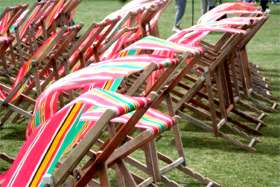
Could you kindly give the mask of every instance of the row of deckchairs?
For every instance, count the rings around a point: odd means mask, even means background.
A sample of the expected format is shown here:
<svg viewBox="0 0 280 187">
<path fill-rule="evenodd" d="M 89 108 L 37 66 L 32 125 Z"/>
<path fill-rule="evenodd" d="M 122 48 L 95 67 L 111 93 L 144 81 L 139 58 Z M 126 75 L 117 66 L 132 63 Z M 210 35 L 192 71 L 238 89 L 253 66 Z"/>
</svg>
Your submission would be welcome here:
<svg viewBox="0 0 280 187">
<path fill-rule="evenodd" d="M 0 107 L 14 110 L 6 113 L 2 114 L 1 125 L 9 119 L 15 110 L 18 113 L 12 121 L 19 119 L 20 115 L 30 118 L 34 105 L 36 99 L 41 92 L 53 81 L 71 72 L 86 66 L 90 63 L 95 63 L 103 59 L 111 58 L 114 54 L 126 46 L 144 36 L 150 31 L 144 28 L 153 28 L 150 23 L 150 19 L 154 20 L 154 16 L 145 17 L 153 7 L 153 15 L 162 10 L 168 2 L 166 1 L 158 1 L 145 8 L 141 7 L 132 11 L 119 13 L 119 16 L 110 16 L 100 23 L 93 23 L 86 32 L 76 41 L 77 35 L 81 27 L 80 25 L 72 26 L 72 28 L 57 28 L 58 24 L 54 25 L 53 33 L 44 40 L 34 52 L 27 52 L 32 54 L 20 63 L 20 68 L 12 68 L 15 73 L 14 76 L 10 75 L 6 76 L 8 72 L 4 72 L 5 76 L 8 80 L 4 79 L 4 83 L 1 83 L 2 91 L 1 97 L 2 103 Z M 4 66 L 4 70 L 8 70 L 7 59 L 3 60 Z M 32 58 L 34 62 L 32 66 L 30 66 Z M 29 71 L 31 75 L 26 76 Z M 43 2 L 35 4 L 41 5 Z M 68 21 L 64 21 L 64 26 Z M 8 94 L 12 98 L 7 98 Z M 63 16 L 68 15 L 64 12 Z M 71 32 L 65 31 L 72 30 Z M 69 8 L 67 9 L 74 10 Z"/>
<path fill-rule="evenodd" d="M 176 168 L 188 175 L 209 186 L 218 186 L 218 184 L 189 168 L 186 161 L 180 134 L 180 130 L 176 123 L 178 119 L 177 114 L 187 121 L 209 131 L 244 149 L 251 151 L 255 150 L 254 146 L 260 134 L 260 127 L 264 125 L 262 119 L 267 111 L 273 111 L 277 103 L 263 91 L 259 93 L 259 85 L 254 81 L 260 77 L 252 69 L 248 62 L 245 49 L 247 43 L 264 23 L 268 17 L 252 6 L 242 3 L 226 3 L 210 11 L 207 17 L 210 21 L 205 21 L 203 17 L 199 20 L 199 24 L 175 34 L 166 40 L 151 36 L 144 37 L 129 45 L 108 58 L 100 58 L 101 62 L 90 64 L 97 61 L 95 56 L 91 58 L 84 58 L 83 64 L 71 73 L 55 82 L 45 89 L 36 100 L 35 109 L 27 130 L 27 139 L 9 171 L 3 175 L 2 180 L 3 186 L 23 186 L 44 184 L 56 186 L 61 184 L 83 186 L 87 184 L 93 185 L 109 186 L 108 170 L 112 169 L 116 171 L 118 186 L 142 186 L 155 185 L 160 181 L 170 185 L 179 186 L 176 182 L 165 176 L 167 172 Z M 176 151 L 179 157 L 173 159 L 157 151 L 154 140 L 162 133 L 171 127 L 174 135 Z M 143 149 L 146 163 L 141 163 L 136 159 L 132 157 L 133 153 Z M 168 114 L 164 114 L 155 109 L 162 105 L 167 106 Z M 207 40 L 214 33 L 220 33 L 214 43 Z M 138 169 L 137 174 L 131 171 L 128 164 Z M 88 44 L 83 51 L 95 49 Z M 220 19 L 225 13 L 229 18 Z M 79 55 L 87 54 L 80 49 Z M 135 29 L 129 29 L 129 32 L 135 33 Z M 99 177 L 99 184 L 95 179 Z M 139 175 L 140 170 L 144 175 Z M 166 163 L 163 167 L 161 162 Z M 87 40 L 82 39 L 81 43 Z"/>
<path fill-rule="evenodd" d="M 15 40 L 13 43 L 12 48 L 8 56 L 14 61 L 19 58 L 24 59 L 24 57 L 28 57 L 41 45 L 42 39 L 46 39 L 54 31 L 57 26 L 69 25 L 64 17 L 70 16 L 71 17 L 79 1 L 56 0 L 52 1 L 44 1 L 38 2 L 31 6 L 25 5 L 13 7 L 9 7 L 4 10 L 1 21 L 1 26 L 4 28 L 1 33 L 1 36 L 5 36 L 14 38 Z"/>
</svg>

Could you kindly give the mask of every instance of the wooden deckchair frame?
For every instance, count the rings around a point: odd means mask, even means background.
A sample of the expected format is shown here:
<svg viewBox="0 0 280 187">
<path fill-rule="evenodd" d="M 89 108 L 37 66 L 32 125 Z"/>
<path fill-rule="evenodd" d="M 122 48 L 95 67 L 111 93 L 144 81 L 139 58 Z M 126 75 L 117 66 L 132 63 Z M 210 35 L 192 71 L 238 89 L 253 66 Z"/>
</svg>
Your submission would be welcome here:
<svg viewBox="0 0 280 187">
<path fill-rule="evenodd" d="M 15 32 L 16 42 L 14 46 L 16 50 L 15 54 L 19 53 L 17 54 L 18 58 L 22 61 L 29 58 L 33 51 L 35 51 L 47 37 L 49 37 L 52 32 L 55 32 L 59 25 L 59 18 L 64 16 L 61 14 L 68 14 L 67 10 L 72 11 L 78 4 L 79 3 L 74 3 L 72 4 L 68 1 L 66 2 L 68 6 L 64 6 L 64 8 L 60 13 L 59 15 L 55 15 L 57 16 L 55 20 L 53 20 L 52 24 L 47 27 L 49 28 L 46 28 L 45 21 L 48 16 L 49 13 L 56 4 L 59 1 L 43 1 L 39 2 L 36 2 L 25 16 L 24 18 L 20 20 L 18 24 L 15 27 Z M 19 26 L 28 21 L 29 17 L 38 6 L 40 6 L 41 7 L 39 12 L 35 15 L 35 18 L 27 30 L 27 31 L 24 36 L 20 37 L 18 29 Z M 42 35 L 37 38 L 35 36 L 40 27 L 42 30 Z"/>
<path fill-rule="evenodd" d="M 7 29 L 6 33 L 1 33 L 3 34 L 10 35 L 10 28 L 23 12 L 28 6 L 28 4 L 24 4 L 22 5 L 17 5 L 13 7 L 9 7 L 5 8 L 1 15 L 0 16 L 0 21 L 8 12 L 12 12 L 13 15 L 11 17 L 7 24 L 8 24 L 7 27 L 8 31 Z"/>
<path fill-rule="evenodd" d="M 53 181 L 52 185 L 56 186 L 63 183 L 67 178 L 69 176 L 69 172 L 73 170 L 84 156 L 85 156 L 91 147 L 97 140 L 97 139 L 101 134 L 104 129 L 112 118 L 116 116 L 115 112 L 109 109 L 107 109 L 94 126 L 88 133 L 85 137 L 70 153 L 66 160 L 62 163 L 61 167 L 57 170 L 53 176 Z M 90 174 L 94 174 L 97 170 L 94 169 L 96 166 L 101 164 L 103 169 L 101 169 L 103 174 L 104 170 L 103 164 L 105 160 L 109 157 L 117 146 L 125 139 L 127 134 L 133 129 L 135 124 L 141 117 L 149 107 L 150 105 L 149 103 L 144 106 L 136 110 L 136 111 L 132 118 L 128 121 L 126 125 L 119 129 L 114 137 L 110 139 L 108 143 L 104 148 L 101 154 L 97 156 L 95 162 L 90 169 L 95 172 Z M 102 182 L 106 182 L 102 175 L 101 177 Z M 153 93 L 150 97 L 154 97 Z"/>
<path fill-rule="evenodd" d="M 211 99 L 211 94 L 213 97 L 213 92 L 212 88 L 211 83 L 212 78 L 209 72 L 213 72 L 214 69 L 219 66 L 225 57 L 227 53 L 231 53 L 233 51 L 233 47 L 237 44 L 240 39 L 240 36 L 235 35 L 231 41 L 230 45 L 224 45 L 227 46 L 223 48 L 224 51 L 222 55 L 219 59 L 206 69 L 204 69 L 204 75 L 200 79 L 196 80 L 195 79 L 196 83 L 191 90 L 188 91 L 186 95 L 184 95 L 184 99 L 190 102 L 194 102 L 193 96 L 197 94 L 198 92 L 203 86 L 206 81 L 206 90 L 208 90 L 209 103 L 212 103 L 213 105 L 209 104 L 208 109 L 211 113 L 211 115 L 208 115 L 208 119 L 212 120 L 212 124 L 217 124 L 215 125 L 209 125 L 201 120 L 195 118 L 179 110 L 182 106 L 187 107 L 192 110 L 199 113 L 204 116 L 207 115 L 201 111 L 190 105 L 186 105 L 186 103 L 182 101 L 176 106 L 173 105 L 173 110 L 183 118 L 193 123 L 198 126 L 210 131 L 215 132 L 215 134 L 220 136 L 226 139 L 232 143 L 237 145 L 247 150 L 254 151 L 255 149 L 251 147 L 257 142 L 257 138 L 252 137 L 235 128 L 233 129 L 239 133 L 243 136 L 251 140 L 249 144 L 250 146 L 244 144 L 234 139 L 220 131 L 220 128 L 227 124 L 227 115 L 226 105 L 222 99 L 223 104 L 219 104 L 221 112 L 223 112 L 223 117 L 217 122 L 217 116 L 215 107 L 214 103 L 214 98 Z M 164 95 L 169 95 L 178 83 L 186 76 L 187 72 L 190 72 L 194 63 L 192 66 L 185 68 L 173 81 L 168 87 L 165 92 L 161 97 L 161 101 L 160 99 L 154 106 L 158 106 L 164 98 Z M 230 112 L 233 107 L 230 104 L 228 109 Z M 199 59 L 196 64 L 202 63 Z M 199 103 L 194 103 L 195 106 Z M 221 99 L 221 94 L 219 98 Z M 172 99 L 169 100 L 172 101 Z"/>
<path fill-rule="evenodd" d="M 249 31 L 245 37 L 241 41 L 236 50 L 237 68 L 239 68 L 241 73 L 244 76 L 241 76 L 242 87 L 243 93 L 244 91 L 245 97 L 251 97 L 255 98 L 258 100 L 263 101 L 271 105 L 269 108 L 260 104 L 257 105 L 263 110 L 270 112 L 275 110 L 278 104 L 275 102 L 275 98 L 273 98 L 269 92 L 268 82 L 257 72 L 256 71 L 254 67 L 249 64 L 248 55 L 247 56 L 246 46 L 248 42 L 252 39 L 257 32 L 263 25 L 268 19 L 268 17 L 266 16 L 262 16 L 262 19 L 257 21 Z"/>
<path fill-rule="evenodd" d="M 177 168 L 183 172 L 184 174 L 188 175 L 202 183 L 211 186 L 218 186 L 220 185 L 210 179 L 205 177 L 199 173 L 194 171 L 189 167 L 185 165 L 185 159 L 183 151 L 181 139 L 180 132 L 177 125 L 171 126 L 175 136 L 176 147 L 179 155 L 179 158 L 174 161 L 163 154 L 156 151 L 153 142 L 149 143 L 144 150 L 146 154 L 149 164 L 153 164 L 147 168 L 143 170 L 143 166 L 139 166 L 136 161 L 130 158 L 124 159 L 129 163 L 137 167 L 144 172 L 154 177 L 152 177 L 141 181 L 140 177 L 133 173 L 134 178 L 138 179 L 140 183 L 139 186 L 144 185 L 152 184 L 153 182 L 157 182 L 162 179 L 163 181 L 171 183 L 176 185 L 176 182 L 170 180 L 162 175 L 167 172 L 173 169 Z M 121 154 L 123 158 L 127 154 L 133 151 L 127 148 L 131 145 L 139 146 L 136 142 L 143 142 L 147 139 L 152 139 L 156 137 L 151 137 L 150 132 L 145 132 L 135 139 L 130 142 L 128 142 L 126 146 L 119 148 L 115 155 L 112 155 L 111 161 L 108 161 L 109 165 L 113 165 L 113 160 L 117 160 L 118 169 L 122 170 L 125 174 L 125 179 L 131 182 L 132 181 L 131 174 L 125 172 L 129 172 L 125 167 L 125 163 L 117 159 Z M 156 82 L 145 94 L 146 97 L 150 93 L 155 92 L 159 92 L 166 84 L 172 80 L 179 69 L 181 69 L 181 66 L 185 64 L 185 59 L 193 56 L 186 54 L 184 54 L 180 61 L 181 63 L 177 65 L 173 65 L 163 72 Z M 125 94 L 133 96 L 138 95 L 138 91 L 141 86 L 149 75 L 156 70 L 156 65 L 150 64 L 146 69 L 135 81 L 128 90 Z M 159 169 L 157 163 L 158 159 L 168 164 L 163 169 Z M 93 154 L 92 149 L 89 154 Z M 151 171 L 147 173 L 147 169 Z M 128 183 L 131 185 L 134 183 Z M 153 155 L 153 157 L 148 157 L 151 156 Z M 122 152 L 118 151 L 121 150 Z"/>
<path fill-rule="evenodd" d="M 151 63 L 151 65 L 146 68 L 147 69 L 143 71 L 142 76 L 139 77 L 134 85 L 130 90 L 128 90 L 129 95 L 134 95 L 139 87 L 153 71 L 157 69 L 155 64 Z M 171 74 L 172 76 L 172 70 L 173 72 L 176 68 L 176 65 L 169 67 L 166 71 L 152 88 L 146 93 L 152 93 L 150 92 L 157 89 L 158 90 L 159 90 L 164 86 L 166 82 L 170 81 L 170 78 L 166 78 L 169 77 Z M 188 168 L 184 168 L 183 171 L 188 174 L 193 173 Z M 196 175 L 198 180 L 204 179 L 205 178 L 198 174 L 194 174 Z M 182 61 L 183 65 L 185 63 L 183 59 Z M 186 55 L 186 59 L 188 56 L 189 55 Z M 201 177 L 198 177 L 199 176 Z"/>
<path fill-rule="evenodd" d="M 11 72 L 11 70 L 10 69 L 19 68 L 22 64 L 25 61 L 30 58 L 32 53 L 41 45 L 42 40 L 35 40 L 34 36 L 36 31 L 40 25 L 39 24 L 35 24 L 43 15 L 42 8 L 44 12 L 45 11 L 51 10 L 50 4 L 54 2 L 55 1 L 42 1 L 40 2 L 34 3 L 28 11 L 13 25 L 13 32 L 10 34 L 16 39 L 10 49 L 7 53 L 7 64 L 9 65 L 9 74 L 15 76 L 14 73 L 16 72 Z M 23 34 L 19 33 L 23 31 L 24 26 L 27 26 L 27 22 L 31 21 L 29 16 L 30 16 L 32 15 L 34 16 L 27 29 Z M 40 9 L 41 10 L 36 13 L 36 8 Z"/>
<path fill-rule="evenodd" d="M 31 78 L 34 80 L 30 81 L 24 92 L 19 96 L 22 96 L 16 99 L 13 104 L 6 100 L 4 105 L 7 105 L 10 109 L 14 109 L 20 114 L 15 116 L 14 120 L 18 119 L 20 115 L 30 118 L 32 114 L 26 110 L 34 105 L 35 101 L 32 97 L 28 96 L 31 92 L 37 96 L 45 89 L 49 82 L 55 79 L 59 79 L 58 72 L 55 72 L 56 68 L 59 64 L 65 62 L 58 62 L 58 58 L 66 48 L 67 45 L 71 44 L 74 39 L 81 28 L 79 24 L 78 26 L 74 26 L 69 28 L 65 28 L 61 30 L 61 31 L 51 44 L 49 48 L 45 54 L 38 61 L 34 61 L 31 69 L 28 75 L 20 84 L 19 88 L 14 89 L 18 90 L 25 82 Z M 13 112 L 8 110 L 7 113 L 2 117 L 1 122 L 2 126 L 4 122 L 8 120 Z M 5 90 L 9 92 L 11 91 L 11 88 L 1 83 L 1 87 Z M 60 45 L 52 50 L 54 50 L 49 58 L 45 55 L 49 54 L 51 48 L 57 45 Z M 44 72 L 50 70 L 51 66 L 53 68 L 52 72 L 47 78 Z M 24 107 L 24 102 L 29 103 L 27 109 L 25 106 L 24 109 L 19 107 L 22 103 Z M 41 66 L 40 63 L 41 62 L 47 58 L 47 64 Z M 61 44 L 56 44 L 61 38 L 65 38 L 64 39 Z M 69 32 L 67 36 L 62 37 L 65 32 Z M 42 83 L 42 79 L 46 79 L 43 81 Z M 34 75 L 34 71 L 36 72 Z M 51 77 L 51 79 L 48 78 Z"/>
<path fill-rule="evenodd" d="M 257 18 L 252 20 L 253 24 L 249 27 L 240 26 L 237 28 L 242 28 L 248 31 L 244 38 L 236 48 L 236 53 L 234 57 L 229 60 L 235 61 L 235 65 L 238 70 L 237 73 L 239 73 L 238 77 L 240 84 L 239 89 L 243 91 L 241 96 L 253 100 L 259 108 L 267 112 L 274 112 L 278 104 L 275 102 L 278 98 L 273 97 L 270 92 L 270 88 L 269 84 L 265 78 L 261 74 L 252 63 L 249 63 L 246 49 L 246 45 L 252 38 L 267 20 L 268 16 L 262 13 L 258 12 L 259 13 L 247 13 L 244 15 L 239 15 L 242 17 L 247 18 L 247 16 Z"/>
<path fill-rule="evenodd" d="M 225 63 L 224 66 L 225 66 L 221 72 L 226 72 L 228 75 L 227 79 L 229 80 L 224 80 L 228 82 L 228 87 L 233 87 L 231 92 L 231 98 L 232 98 L 230 102 L 234 101 L 235 105 L 238 102 L 244 106 L 245 105 L 249 108 L 249 110 L 254 112 L 256 113 L 256 117 L 255 118 L 252 116 L 248 115 L 245 113 L 240 111 L 236 105 L 234 107 L 232 111 L 246 118 L 249 118 L 249 120 L 257 121 L 257 124 L 260 125 L 259 123 L 261 123 L 261 125 L 264 125 L 262 121 L 260 121 L 265 115 L 264 111 L 258 110 L 254 105 L 250 104 L 252 105 L 245 104 L 246 103 L 242 101 L 245 99 L 240 98 L 239 87 L 238 82 L 237 84 L 236 76 L 237 72 L 233 70 L 235 70 L 232 66 L 232 64 L 226 64 L 229 62 L 223 62 Z M 214 56 L 218 54 L 218 50 L 213 49 L 210 51 L 217 51 L 211 54 L 214 55 Z M 232 58 L 230 54 L 228 58 L 227 56 L 227 59 L 231 59 Z M 233 74 L 230 74 L 230 70 L 231 72 Z M 220 76 L 224 76 L 226 75 L 222 75 Z M 259 128 L 255 129 L 258 130 L 258 129 Z M 235 92 L 232 91 L 234 90 Z"/>
</svg>

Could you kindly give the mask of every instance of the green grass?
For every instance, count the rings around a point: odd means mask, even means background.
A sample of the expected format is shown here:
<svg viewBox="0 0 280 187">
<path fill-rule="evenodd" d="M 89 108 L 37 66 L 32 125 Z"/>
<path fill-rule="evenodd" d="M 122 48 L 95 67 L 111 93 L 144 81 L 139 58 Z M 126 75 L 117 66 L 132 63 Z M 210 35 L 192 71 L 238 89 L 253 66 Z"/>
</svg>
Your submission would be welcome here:
<svg viewBox="0 0 280 187">
<path fill-rule="evenodd" d="M 279 137 L 280 133 L 280 117 L 279 113 L 273 113 L 265 119 L 267 127 L 262 130 L 263 134 L 261 138 L 261 143 L 257 144 L 257 153 L 249 153 L 227 143 L 221 139 L 195 128 L 190 125 L 185 123 L 181 123 L 184 146 L 189 165 L 203 174 L 215 180 L 224 186 L 239 187 L 273 187 L 280 186 L 280 141 Z M 249 44 L 248 49 L 249 57 L 252 62 L 261 66 L 264 70 L 265 75 L 271 80 L 271 84 L 273 88 L 273 95 L 280 96 L 279 87 L 280 89 L 280 5 L 271 5 L 272 12 L 268 21 Z M 101 20 L 112 11 L 121 7 L 121 2 L 114 0 L 83 0 L 78 9 L 76 21 L 84 23 L 86 28 L 92 22 Z M 0 150 L 8 153 L 15 156 L 24 140 L 24 129 L 26 124 L 8 124 L 4 129 L 0 130 Z M 175 11 L 174 4 L 172 3 L 162 16 L 160 22 L 160 27 L 161 37 L 165 38 L 171 35 L 171 30 L 173 23 Z M 172 137 L 170 133 L 166 133 L 164 137 L 158 142 L 158 146 L 161 151 L 171 155 L 174 153 L 169 150 Z M 179 173 L 173 171 L 172 175 L 177 181 L 185 186 L 201 186 L 190 178 L 181 177 Z M 9 5 L 15 4 L 19 2 L 32 2 L 25 0 L 2 0 L 0 3 L 0 10 Z M 184 22 L 184 27 L 188 27 L 191 23 L 190 10 L 191 7 L 189 2 Z M 196 1 L 195 8 L 196 19 L 199 17 L 199 1 Z M 9 166 L 0 160 L 0 171 L 6 170 Z"/>
</svg>

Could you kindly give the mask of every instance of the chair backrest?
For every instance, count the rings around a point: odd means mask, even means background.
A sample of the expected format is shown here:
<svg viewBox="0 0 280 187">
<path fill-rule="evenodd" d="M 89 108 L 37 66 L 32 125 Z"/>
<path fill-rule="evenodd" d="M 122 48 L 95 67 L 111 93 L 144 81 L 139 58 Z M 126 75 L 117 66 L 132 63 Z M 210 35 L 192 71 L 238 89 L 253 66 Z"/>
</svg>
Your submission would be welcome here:
<svg viewBox="0 0 280 187">
<path fill-rule="evenodd" d="M 55 17 L 55 21 L 58 26 L 65 26 L 65 25 L 69 26 L 73 25 L 74 21 L 74 18 L 77 6 L 78 6 L 81 1 L 79 0 L 67 0 L 64 4 L 64 5 L 60 14 L 56 14 L 58 15 Z"/>
<path fill-rule="evenodd" d="M 178 60 L 173 58 L 165 58 L 154 56 L 143 55 L 139 56 L 128 56 L 105 61 L 95 64 L 89 66 L 66 76 L 49 86 L 41 95 L 38 99 L 35 107 L 33 119 L 29 126 L 31 130 L 42 123 L 53 115 L 57 110 L 58 96 L 65 91 L 80 89 L 88 89 L 92 87 L 97 87 L 109 90 L 117 90 L 120 86 L 124 78 L 137 72 L 143 74 L 143 76 L 136 80 L 140 80 L 132 87 L 126 91 L 130 95 L 135 95 L 135 93 L 144 82 L 151 73 L 156 70 L 166 68 L 170 66 L 172 70 L 178 64 Z M 199 49 L 187 49 L 168 42 L 163 42 L 159 39 L 153 38 L 154 43 L 158 40 L 157 45 L 153 45 L 151 49 L 164 50 L 172 50 L 181 53 L 183 52 L 189 55 L 192 55 L 199 52 Z M 159 82 L 156 86 L 152 85 L 146 95 L 164 85 L 164 82 Z M 171 73 L 170 71 L 169 74 L 164 74 L 164 81 Z M 145 43 L 147 39 L 142 42 Z"/>
<path fill-rule="evenodd" d="M 17 75 L 9 93 L 6 93 L 5 102 L 13 102 L 24 90 L 27 86 L 27 81 L 34 72 L 34 67 L 35 63 L 39 63 L 48 56 L 50 51 L 52 50 L 55 45 L 57 41 L 62 35 L 64 33 L 65 29 L 61 29 L 60 32 L 55 33 L 46 40 L 43 43 L 33 54 L 31 58 L 24 63 L 21 67 Z"/>
<path fill-rule="evenodd" d="M 157 22 L 161 13 L 166 6 L 168 1 L 132 1 L 119 10 L 113 13 L 108 16 L 109 17 L 121 16 L 125 21 L 118 25 L 114 31 L 112 31 L 108 38 L 115 38 L 111 36 L 113 36 L 117 39 L 109 49 L 102 54 L 102 60 L 113 58 L 118 55 L 118 52 L 131 44 L 136 41 L 147 35 L 152 34 L 152 35 L 156 33 L 155 30 L 156 30 Z M 129 30 L 124 32 L 123 30 Z"/>
<path fill-rule="evenodd" d="M 94 89 L 82 95 L 64 107 L 58 112 L 45 124 L 36 129 L 36 131 L 25 142 L 12 166 L 6 174 L 3 186 L 11 185 L 20 186 L 37 186 L 42 184 L 43 175 L 52 174 L 61 158 L 69 150 L 69 146 L 74 142 L 76 138 L 82 135 L 85 125 L 97 134 L 87 134 L 83 139 L 89 140 L 89 138 L 94 138 L 89 142 L 85 142 L 87 145 L 83 149 L 78 148 L 80 152 L 76 155 L 74 160 L 70 155 L 70 159 L 75 163 L 70 168 L 78 164 L 85 154 L 88 149 L 93 145 L 95 141 L 106 127 L 110 120 L 113 118 L 132 111 L 147 107 L 150 101 L 145 98 L 131 98 L 119 94 L 98 89 Z M 79 119 L 81 114 L 89 108 L 94 106 L 98 108 L 97 117 L 99 118 L 95 123 L 87 124 Z M 114 139 L 114 144 L 120 144 L 122 140 L 118 139 Z M 124 130 L 120 137 L 126 136 L 125 131 Z M 134 126 L 134 124 L 128 124 L 130 128 Z"/>
<path fill-rule="evenodd" d="M 142 11 L 141 9 L 134 12 L 129 12 L 128 14 L 124 15 L 119 15 L 121 18 L 116 25 L 107 36 L 103 46 L 99 49 L 99 58 L 101 61 L 113 58 L 121 50 L 132 43 L 133 42 L 143 37 L 141 29 L 141 16 L 143 13 L 143 9 Z M 94 57 L 90 57 L 90 61 L 94 62 L 95 61 Z"/>
<path fill-rule="evenodd" d="M 36 88 L 37 95 L 36 93 L 37 96 L 50 84 L 55 80 L 59 79 L 62 76 L 64 76 L 64 74 L 60 73 L 60 68 L 69 65 L 65 62 L 58 59 L 66 59 L 68 56 L 68 51 L 75 42 L 75 39 L 77 35 L 81 28 L 81 25 L 73 25 L 75 26 L 67 27 L 61 38 L 58 39 L 52 51 L 49 56 L 46 64 L 41 64 L 36 70 L 38 74 L 38 78 L 40 79 L 40 86 L 39 90 L 37 89 Z M 35 80 L 30 80 L 29 83 L 29 88 L 26 89 L 28 90 L 32 90 L 35 84 Z"/>
<path fill-rule="evenodd" d="M 20 16 L 28 6 L 29 5 L 26 4 L 22 5 L 18 5 L 14 7 L 7 7 L 2 13 L 0 17 L 0 34 L 1 36 L 6 35 L 8 35 L 10 31 L 10 28 L 14 23 Z"/>
<path fill-rule="evenodd" d="M 93 55 L 96 61 L 99 61 L 98 48 L 103 45 L 104 41 L 106 37 L 115 25 L 120 19 L 118 16 L 116 19 L 108 20 L 106 20 L 100 23 L 96 23 L 92 24 L 82 37 L 78 40 L 72 48 L 69 53 L 69 70 L 70 68 L 73 72 L 74 71 L 81 68 L 86 66 L 88 62 L 89 57 Z"/>
<path fill-rule="evenodd" d="M 247 3 L 238 2 L 234 2 L 232 3 L 224 3 L 212 9 L 202 16 L 200 18 L 197 23 L 200 24 L 206 24 L 213 21 L 217 21 L 217 20 L 222 18 L 224 15 L 229 14 L 236 14 L 240 15 L 245 14 L 254 14 L 263 15 L 263 13 L 257 7 Z"/>
<path fill-rule="evenodd" d="M 135 63 L 130 63 L 129 59 L 123 60 L 119 58 L 119 63 L 115 60 L 94 64 L 70 74 L 62 78 L 55 82 L 51 85 L 41 94 L 37 100 L 34 111 L 33 118 L 29 126 L 28 130 L 30 131 L 41 124 L 48 120 L 57 110 L 58 106 L 58 99 L 60 94 L 67 91 L 72 90 L 78 89 L 78 90 L 82 89 L 87 90 L 91 87 L 97 87 L 102 88 L 105 82 L 109 80 L 114 80 L 123 77 L 127 76 L 134 72 L 140 71 L 147 67 L 150 63 L 149 59 L 144 59 L 140 60 L 134 59 Z M 49 98 L 53 98 L 51 102 L 49 102 Z M 128 61 L 129 63 L 125 62 Z"/>
<path fill-rule="evenodd" d="M 100 151 L 101 154 L 97 156 L 94 162 L 90 168 L 84 176 L 82 176 L 82 180 L 76 184 L 84 186 L 92 177 L 91 173 L 92 174 L 98 171 L 97 166 L 100 164 L 105 164 L 105 162 L 108 158 L 113 152 L 125 139 L 130 132 L 134 129 L 137 122 L 144 114 L 148 110 L 150 103 L 150 99 L 145 98 L 145 104 L 137 107 L 136 111 L 127 123 L 118 129 L 116 133 L 113 137 L 109 137 L 105 146 L 102 147 Z M 63 163 L 59 169 L 53 174 L 53 179 L 54 185 L 58 185 L 62 184 L 69 175 L 69 171 L 73 171 L 74 168 L 79 164 L 81 160 L 87 153 L 97 139 L 101 134 L 104 127 L 100 120 L 96 122 L 93 128 L 90 128 L 87 134 L 75 148 L 71 152 L 68 157 Z M 99 109 L 104 112 L 104 108 L 95 108 L 96 114 L 100 113 Z M 112 112 L 108 111 L 107 115 L 112 115 Z M 126 97 L 125 95 L 121 97 Z M 133 97 L 129 99 L 134 99 Z M 126 102 L 126 100 L 122 100 Z M 94 132 L 94 134 L 91 133 Z"/>
<path fill-rule="evenodd" d="M 18 40 L 21 41 L 25 38 L 27 38 L 26 34 L 27 34 L 32 25 L 39 19 L 39 17 L 43 15 L 44 10 L 47 10 L 49 3 L 46 1 L 40 1 L 42 2 L 37 2 L 33 4 L 33 5 L 26 14 L 25 16 L 20 18 L 20 20 L 17 20 L 16 24 L 14 25 L 13 26 L 15 30 L 17 37 Z"/>
</svg>

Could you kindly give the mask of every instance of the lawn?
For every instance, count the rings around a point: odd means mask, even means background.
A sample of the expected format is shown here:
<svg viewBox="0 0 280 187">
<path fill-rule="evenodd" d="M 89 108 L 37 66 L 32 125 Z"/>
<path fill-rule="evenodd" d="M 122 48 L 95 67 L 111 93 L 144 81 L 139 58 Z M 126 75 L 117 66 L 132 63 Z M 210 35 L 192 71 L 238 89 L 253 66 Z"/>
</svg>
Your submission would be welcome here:
<svg viewBox="0 0 280 187">
<path fill-rule="evenodd" d="M 269 115 L 265 120 L 267 127 L 262 130 L 263 134 L 261 138 L 261 143 L 257 144 L 257 153 L 249 153 L 227 143 L 221 139 L 195 128 L 184 122 L 180 123 L 182 130 L 184 146 L 189 165 L 206 176 L 215 180 L 224 186 L 231 187 L 273 187 L 280 186 L 280 124 L 280 112 Z M 250 60 L 256 64 L 260 65 L 263 70 L 265 75 L 270 79 L 274 96 L 280 96 L 280 5 L 270 5 L 271 11 L 269 20 L 249 44 L 248 51 Z M 83 0 L 78 9 L 75 21 L 84 23 L 86 28 L 93 22 L 102 20 L 106 15 L 122 6 L 120 2 L 116 0 Z M 15 156 L 24 140 L 24 133 L 26 122 L 20 124 L 7 124 L 4 128 L 0 130 L 0 150 Z M 171 4 L 162 16 L 159 24 L 162 39 L 170 36 L 175 13 L 174 4 Z M 167 148 L 170 146 L 171 134 L 167 133 L 158 143 L 160 151 L 172 154 Z M 199 186 L 199 184 L 190 178 L 183 178 L 177 173 L 170 173 L 180 183 L 185 186 Z M 26 0 L 0 0 L 0 12 L 7 6 L 22 2 L 33 2 Z M 191 22 L 191 5 L 189 0 L 186 14 L 184 18 L 184 27 L 190 26 Z M 199 3 L 201 1 L 196 1 L 195 8 L 195 16 L 196 20 L 200 16 Z M 9 166 L 0 160 L 0 172 L 6 170 Z"/>
</svg>

